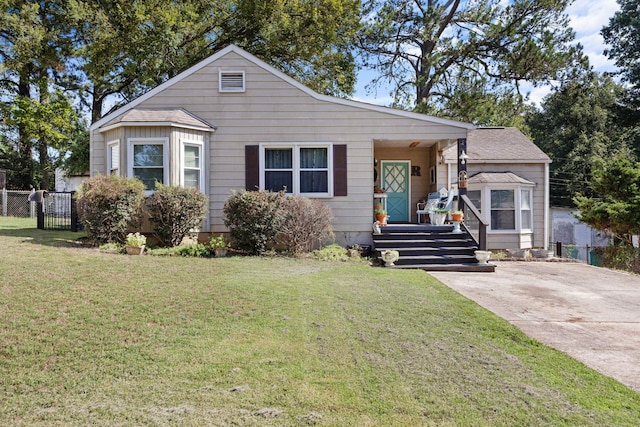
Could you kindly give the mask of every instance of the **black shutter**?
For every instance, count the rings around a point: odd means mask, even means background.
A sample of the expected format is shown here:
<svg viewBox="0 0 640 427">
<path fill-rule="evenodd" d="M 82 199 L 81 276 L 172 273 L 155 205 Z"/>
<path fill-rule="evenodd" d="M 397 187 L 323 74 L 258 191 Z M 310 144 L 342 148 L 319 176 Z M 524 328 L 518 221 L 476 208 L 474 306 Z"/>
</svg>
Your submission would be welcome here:
<svg viewBox="0 0 640 427">
<path fill-rule="evenodd" d="M 347 196 L 347 145 L 333 145 L 333 174 L 334 192 L 334 196 Z"/>
<path fill-rule="evenodd" d="M 260 171 L 259 164 L 259 145 L 246 145 L 245 148 L 245 189 L 248 191 L 255 191 L 259 189 L 259 175 Z"/>
</svg>

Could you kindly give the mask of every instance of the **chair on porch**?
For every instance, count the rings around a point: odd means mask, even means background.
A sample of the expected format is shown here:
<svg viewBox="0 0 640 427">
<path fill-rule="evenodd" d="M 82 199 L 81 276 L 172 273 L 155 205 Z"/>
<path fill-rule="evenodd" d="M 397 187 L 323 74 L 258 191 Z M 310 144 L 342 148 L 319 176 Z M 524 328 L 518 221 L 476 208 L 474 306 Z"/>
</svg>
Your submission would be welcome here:
<svg viewBox="0 0 640 427">
<path fill-rule="evenodd" d="M 442 197 L 432 209 L 428 212 L 430 216 L 430 221 L 432 225 L 442 225 L 446 219 L 447 214 L 451 209 L 453 205 L 453 201 L 454 197 L 458 194 L 457 190 L 449 190 L 447 197 Z"/>
<path fill-rule="evenodd" d="M 429 194 L 426 201 L 417 203 L 417 208 L 416 212 L 418 225 L 422 222 L 422 215 L 429 215 L 429 212 L 433 210 L 438 204 L 440 202 L 441 196 L 440 192 L 434 192 Z"/>
</svg>

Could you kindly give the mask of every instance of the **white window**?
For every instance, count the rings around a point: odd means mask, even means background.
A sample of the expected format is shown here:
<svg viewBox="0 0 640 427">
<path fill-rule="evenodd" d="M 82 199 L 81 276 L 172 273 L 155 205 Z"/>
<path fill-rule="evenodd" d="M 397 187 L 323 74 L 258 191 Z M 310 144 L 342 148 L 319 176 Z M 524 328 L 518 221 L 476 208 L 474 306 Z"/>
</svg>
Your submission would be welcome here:
<svg viewBox="0 0 640 427">
<path fill-rule="evenodd" d="M 219 92 L 245 92 L 245 72 L 241 70 L 219 70 Z"/>
<path fill-rule="evenodd" d="M 288 193 L 310 197 L 331 197 L 333 192 L 332 171 L 332 152 L 330 144 L 295 144 L 291 145 L 273 144 L 262 144 L 260 164 L 261 169 L 260 180 L 260 187 L 267 190 L 276 191 L 284 190 Z"/>
<path fill-rule="evenodd" d="M 157 182 L 164 184 L 168 184 L 168 138 L 133 138 L 129 140 L 129 151 L 128 160 L 129 170 L 128 172 L 130 177 L 137 177 L 145 184 L 145 188 L 148 192 L 154 190 Z"/>
<path fill-rule="evenodd" d="M 119 140 L 108 142 L 107 147 L 107 169 L 109 175 L 119 175 L 120 157 L 120 149 Z"/>
<path fill-rule="evenodd" d="M 515 213 L 516 209 L 515 200 L 515 190 L 491 190 L 491 204 L 490 225 L 492 230 L 516 230 Z"/>
<path fill-rule="evenodd" d="M 531 206 L 532 204 L 531 199 L 532 195 L 532 191 L 528 189 L 521 189 L 520 192 L 520 203 L 521 225 L 521 229 L 530 230 L 532 229 L 532 211 Z"/>
<path fill-rule="evenodd" d="M 204 182 L 203 173 L 203 161 L 202 157 L 203 153 L 203 143 L 182 141 L 182 162 L 181 167 L 182 171 L 181 178 L 181 185 L 186 188 L 196 188 L 203 192 L 204 192 L 203 186 Z"/>
</svg>

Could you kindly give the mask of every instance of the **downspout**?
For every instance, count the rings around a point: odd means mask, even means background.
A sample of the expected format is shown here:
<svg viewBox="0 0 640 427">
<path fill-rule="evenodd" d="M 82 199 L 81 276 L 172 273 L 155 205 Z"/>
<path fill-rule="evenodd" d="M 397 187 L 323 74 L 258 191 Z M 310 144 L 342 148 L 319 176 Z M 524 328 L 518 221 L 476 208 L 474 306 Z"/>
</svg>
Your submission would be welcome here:
<svg viewBox="0 0 640 427">
<path fill-rule="evenodd" d="M 550 194 L 549 171 L 549 163 L 545 163 L 544 199 L 544 236 L 543 249 L 547 250 L 549 241 L 549 224 Z"/>
</svg>

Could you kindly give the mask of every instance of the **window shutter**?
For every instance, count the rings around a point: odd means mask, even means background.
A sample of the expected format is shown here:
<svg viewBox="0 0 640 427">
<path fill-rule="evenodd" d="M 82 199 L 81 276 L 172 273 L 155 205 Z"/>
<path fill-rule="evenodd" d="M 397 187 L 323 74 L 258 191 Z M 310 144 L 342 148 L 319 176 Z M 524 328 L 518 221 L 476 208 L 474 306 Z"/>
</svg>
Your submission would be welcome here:
<svg viewBox="0 0 640 427">
<path fill-rule="evenodd" d="M 347 145 L 333 145 L 333 172 L 334 192 L 334 196 L 347 196 Z"/>
<path fill-rule="evenodd" d="M 245 148 L 245 189 L 248 191 L 255 191 L 259 189 L 260 168 L 259 165 L 259 145 L 246 145 Z"/>
</svg>

